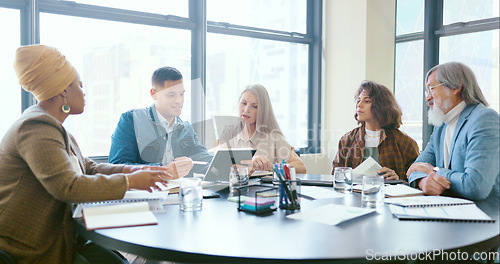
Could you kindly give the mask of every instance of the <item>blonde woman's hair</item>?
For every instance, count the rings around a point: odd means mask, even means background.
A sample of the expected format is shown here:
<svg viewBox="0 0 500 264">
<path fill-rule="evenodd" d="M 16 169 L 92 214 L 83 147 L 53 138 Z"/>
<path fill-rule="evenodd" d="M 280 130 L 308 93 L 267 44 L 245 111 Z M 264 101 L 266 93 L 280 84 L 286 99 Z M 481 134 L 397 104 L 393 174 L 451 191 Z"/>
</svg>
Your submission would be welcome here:
<svg viewBox="0 0 500 264">
<path fill-rule="evenodd" d="M 248 91 L 252 93 L 257 99 L 258 107 L 258 111 L 256 121 L 256 132 L 266 134 L 275 131 L 282 135 L 283 134 L 279 126 L 274 113 L 269 95 L 266 89 L 263 85 L 259 84 L 250 84 L 244 89 L 240 95 L 238 102 L 240 101 L 243 94 Z M 243 128 L 243 123 L 244 122 L 240 121 L 240 129 Z"/>
</svg>

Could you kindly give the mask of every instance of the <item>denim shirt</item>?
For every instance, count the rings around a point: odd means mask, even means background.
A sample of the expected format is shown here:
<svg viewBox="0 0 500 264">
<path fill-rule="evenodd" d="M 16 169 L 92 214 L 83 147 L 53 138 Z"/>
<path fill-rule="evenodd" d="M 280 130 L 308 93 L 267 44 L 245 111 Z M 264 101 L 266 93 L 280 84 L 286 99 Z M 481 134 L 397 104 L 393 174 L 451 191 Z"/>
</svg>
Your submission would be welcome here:
<svg viewBox="0 0 500 264">
<path fill-rule="evenodd" d="M 137 164 L 160 165 L 164 155 L 167 139 L 167 133 L 165 129 L 159 121 L 154 104 L 147 108 L 137 109 L 128 111 L 122 114 L 114 133 L 113 132 L 109 158 L 109 162 L 116 164 Z M 201 145 L 193 128 L 189 122 L 183 121 L 177 117 L 177 123 L 171 135 L 172 145 L 172 150 L 174 158 L 185 156 L 189 157 L 193 160 L 211 162 L 212 156 L 205 147 Z M 205 173 L 209 165 L 194 165 L 192 172 L 201 173 Z"/>
</svg>

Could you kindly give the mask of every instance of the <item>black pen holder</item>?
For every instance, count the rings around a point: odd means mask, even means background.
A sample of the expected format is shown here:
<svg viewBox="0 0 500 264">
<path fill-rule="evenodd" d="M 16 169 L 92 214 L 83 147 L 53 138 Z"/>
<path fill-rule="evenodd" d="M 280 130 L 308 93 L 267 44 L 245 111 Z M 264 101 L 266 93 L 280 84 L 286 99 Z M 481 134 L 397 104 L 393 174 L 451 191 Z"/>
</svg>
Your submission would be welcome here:
<svg viewBox="0 0 500 264">
<path fill-rule="evenodd" d="M 246 185 L 244 186 L 240 186 L 235 188 L 238 196 L 238 210 L 247 212 L 255 214 L 262 214 L 271 212 L 276 210 L 277 206 L 276 199 L 278 195 L 277 192 L 277 187 L 270 186 L 254 185 Z"/>
<path fill-rule="evenodd" d="M 278 193 L 279 191 L 279 205 L 280 209 L 293 210 L 300 210 L 300 197 L 299 199 L 301 184 L 301 179 L 295 180 L 284 180 L 279 182 Z"/>
</svg>

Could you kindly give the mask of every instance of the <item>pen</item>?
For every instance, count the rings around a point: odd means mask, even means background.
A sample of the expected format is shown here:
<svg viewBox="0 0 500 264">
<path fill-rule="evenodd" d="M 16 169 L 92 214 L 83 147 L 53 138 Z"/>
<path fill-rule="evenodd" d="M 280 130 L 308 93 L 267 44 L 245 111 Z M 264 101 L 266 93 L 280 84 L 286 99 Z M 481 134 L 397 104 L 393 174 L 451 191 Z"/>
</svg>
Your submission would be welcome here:
<svg viewBox="0 0 500 264">
<path fill-rule="evenodd" d="M 209 163 L 205 161 L 193 161 L 193 164 L 198 165 L 208 165 Z"/>
<path fill-rule="evenodd" d="M 284 167 L 284 171 L 286 178 L 286 179 L 290 180 L 291 179 L 290 174 L 290 169 L 288 164 L 285 164 Z"/>
<path fill-rule="evenodd" d="M 285 200 L 287 203 L 287 205 L 289 200 L 292 205 L 292 207 L 296 207 L 295 202 L 292 196 L 292 194 L 286 182 L 285 176 L 282 174 L 278 174 L 279 177 L 278 178 L 280 182 L 280 184 L 283 188 L 285 193 L 285 196 L 287 200 Z"/>
<path fill-rule="evenodd" d="M 296 175 L 296 171 L 294 167 L 292 166 L 290 169 L 290 178 L 292 182 L 292 195 L 294 200 L 298 198 L 297 195 L 297 190 Z"/>
<path fill-rule="evenodd" d="M 284 188 L 283 189 L 282 181 L 280 173 L 279 168 L 280 167 L 278 163 L 275 163 L 273 164 L 274 168 L 273 168 L 277 178 L 280 183 L 279 190 L 280 188 L 280 204 L 288 204 L 287 199 L 286 201 L 286 196 Z"/>
</svg>

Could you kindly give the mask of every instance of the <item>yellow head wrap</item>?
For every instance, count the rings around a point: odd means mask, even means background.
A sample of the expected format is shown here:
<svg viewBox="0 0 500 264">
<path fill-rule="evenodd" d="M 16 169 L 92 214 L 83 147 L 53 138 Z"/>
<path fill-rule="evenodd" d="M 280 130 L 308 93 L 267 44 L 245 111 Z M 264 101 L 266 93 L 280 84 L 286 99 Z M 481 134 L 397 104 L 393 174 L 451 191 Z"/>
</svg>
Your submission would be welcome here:
<svg viewBox="0 0 500 264">
<path fill-rule="evenodd" d="M 17 49 L 14 66 L 19 82 L 25 90 L 32 93 L 38 101 L 44 101 L 53 97 L 64 91 L 75 79 L 77 75 L 76 70 L 56 48 L 50 47 L 43 45 L 30 45 L 28 46 L 23 46 Z"/>
</svg>

